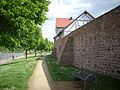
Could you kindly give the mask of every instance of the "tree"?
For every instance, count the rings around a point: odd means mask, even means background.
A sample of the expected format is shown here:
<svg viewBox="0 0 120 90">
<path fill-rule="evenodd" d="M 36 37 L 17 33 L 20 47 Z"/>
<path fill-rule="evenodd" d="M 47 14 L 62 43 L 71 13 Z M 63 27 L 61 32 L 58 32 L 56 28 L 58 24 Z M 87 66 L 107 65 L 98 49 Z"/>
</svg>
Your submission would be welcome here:
<svg viewBox="0 0 120 90">
<path fill-rule="evenodd" d="M 37 50 L 40 50 L 42 53 L 45 49 L 45 43 L 44 38 L 42 38 L 41 43 L 38 47 Z"/>
<path fill-rule="evenodd" d="M 40 39 L 37 37 L 42 37 L 40 33 L 42 32 L 40 30 L 39 32 L 37 25 L 39 24 L 41 27 L 43 22 L 44 23 L 47 18 L 45 15 L 48 10 L 48 6 L 50 2 L 47 0 L 0 0 L 0 33 L 0 46 L 4 46 L 4 47 L 9 49 L 10 50 L 15 50 L 17 48 L 22 48 L 26 50 L 32 49 L 37 47 L 39 44 Z"/>
<path fill-rule="evenodd" d="M 48 51 L 52 50 L 54 46 L 53 42 L 50 42 L 47 38 L 42 40 L 42 44 L 39 45 L 38 50 L 44 51 Z"/>
<path fill-rule="evenodd" d="M 30 23 L 29 25 L 29 29 L 25 31 L 25 32 L 20 35 L 21 36 L 20 41 L 20 43 L 22 47 L 26 52 L 26 59 L 27 57 L 27 51 L 29 50 L 33 50 L 34 48 L 35 52 L 35 57 L 36 55 L 36 50 L 39 45 L 42 44 L 42 38 L 43 40 L 42 33 L 40 27 L 36 26 L 34 23 Z M 29 30 L 30 30 L 30 31 L 29 32 Z"/>
</svg>

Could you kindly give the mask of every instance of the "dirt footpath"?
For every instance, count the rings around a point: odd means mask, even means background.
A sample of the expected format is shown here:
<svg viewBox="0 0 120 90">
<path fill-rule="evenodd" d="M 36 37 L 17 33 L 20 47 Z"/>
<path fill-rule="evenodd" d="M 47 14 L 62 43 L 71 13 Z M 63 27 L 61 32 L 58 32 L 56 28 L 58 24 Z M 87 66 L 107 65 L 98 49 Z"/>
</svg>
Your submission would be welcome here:
<svg viewBox="0 0 120 90">
<path fill-rule="evenodd" d="M 44 58 L 43 60 L 39 60 L 33 72 L 33 74 L 30 78 L 28 84 L 29 88 L 26 90 L 83 90 L 80 88 L 83 88 L 83 82 L 79 81 L 69 82 L 57 82 L 53 81 L 50 74 L 45 61 L 44 62 Z"/>
<path fill-rule="evenodd" d="M 42 64 L 42 60 L 38 61 L 38 62 L 33 72 L 33 74 L 30 78 L 29 82 L 28 83 L 29 88 L 26 90 L 51 90 L 45 75 L 43 69 Z"/>
</svg>

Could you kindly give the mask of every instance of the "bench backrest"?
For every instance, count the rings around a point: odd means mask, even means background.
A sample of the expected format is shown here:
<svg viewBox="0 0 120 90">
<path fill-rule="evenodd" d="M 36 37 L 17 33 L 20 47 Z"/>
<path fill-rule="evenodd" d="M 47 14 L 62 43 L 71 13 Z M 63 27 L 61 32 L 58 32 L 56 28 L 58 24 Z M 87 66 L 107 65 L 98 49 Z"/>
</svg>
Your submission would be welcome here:
<svg viewBox="0 0 120 90">
<path fill-rule="evenodd" d="M 96 78 L 96 72 L 94 72 L 90 70 L 84 69 L 80 69 L 80 72 L 76 73 L 75 77 L 76 75 L 77 77 L 83 79 L 81 80 L 94 81 Z"/>
</svg>

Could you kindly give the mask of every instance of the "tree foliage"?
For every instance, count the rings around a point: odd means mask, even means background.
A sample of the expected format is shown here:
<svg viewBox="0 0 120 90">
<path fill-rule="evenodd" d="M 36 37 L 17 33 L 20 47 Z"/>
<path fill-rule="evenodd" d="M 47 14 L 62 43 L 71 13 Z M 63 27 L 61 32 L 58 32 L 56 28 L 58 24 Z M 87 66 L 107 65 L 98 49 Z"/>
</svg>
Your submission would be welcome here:
<svg viewBox="0 0 120 90">
<path fill-rule="evenodd" d="M 33 49 L 37 48 L 40 44 L 42 39 L 43 39 L 42 37 L 41 28 L 37 26 L 39 24 L 41 27 L 42 23 L 44 23 L 47 18 L 45 15 L 48 10 L 48 6 L 50 2 L 47 0 L 0 0 L 0 33 L 0 46 L 3 46 L 8 49 L 13 50 L 17 48 L 22 48 L 26 50 Z"/>
<path fill-rule="evenodd" d="M 45 41 L 43 38 L 42 42 L 43 43 L 39 45 L 38 50 L 45 51 L 51 51 L 52 50 L 54 46 L 53 42 L 49 41 L 46 37 Z"/>
</svg>

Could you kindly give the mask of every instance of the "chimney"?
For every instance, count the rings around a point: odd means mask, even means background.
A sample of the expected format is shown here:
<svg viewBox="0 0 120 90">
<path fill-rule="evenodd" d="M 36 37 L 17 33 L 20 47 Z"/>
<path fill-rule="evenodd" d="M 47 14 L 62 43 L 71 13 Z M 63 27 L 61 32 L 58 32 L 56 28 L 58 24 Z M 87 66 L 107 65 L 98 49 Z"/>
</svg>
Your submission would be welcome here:
<svg viewBox="0 0 120 90">
<path fill-rule="evenodd" d="M 72 17 L 70 17 L 69 20 L 72 20 Z"/>
</svg>

